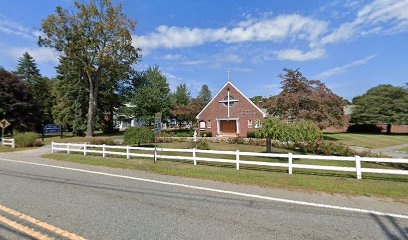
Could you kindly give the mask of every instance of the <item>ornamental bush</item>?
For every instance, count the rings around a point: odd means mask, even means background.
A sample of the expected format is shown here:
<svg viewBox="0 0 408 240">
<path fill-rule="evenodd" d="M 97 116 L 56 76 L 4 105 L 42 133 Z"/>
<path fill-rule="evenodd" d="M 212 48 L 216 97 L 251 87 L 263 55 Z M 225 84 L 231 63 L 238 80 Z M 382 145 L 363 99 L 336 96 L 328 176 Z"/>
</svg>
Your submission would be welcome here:
<svg viewBox="0 0 408 240">
<path fill-rule="evenodd" d="M 197 149 L 204 150 L 209 150 L 210 148 L 208 142 L 204 140 L 202 140 L 198 142 L 196 146 Z"/>
<path fill-rule="evenodd" d="M 27 132 L 25 133 L 18 133 L 14 136 L 16 147 L 31 147 L 35 145 L 39 145 L 36 142 L 36 140 L 39 136 L 40 135 L 34 132 Z"/>
<path fill-rule="evenodd" d="M 126 129 L 124 137 L 124 143 L 128 145 L 136 145 L 136 143 L 139 147 L 141 143 L 150 143 L 154 141 L 154 134 L 152 130 L 150 128 L 146 127 L 131 127 L 127 129 Z"/>
</svg>

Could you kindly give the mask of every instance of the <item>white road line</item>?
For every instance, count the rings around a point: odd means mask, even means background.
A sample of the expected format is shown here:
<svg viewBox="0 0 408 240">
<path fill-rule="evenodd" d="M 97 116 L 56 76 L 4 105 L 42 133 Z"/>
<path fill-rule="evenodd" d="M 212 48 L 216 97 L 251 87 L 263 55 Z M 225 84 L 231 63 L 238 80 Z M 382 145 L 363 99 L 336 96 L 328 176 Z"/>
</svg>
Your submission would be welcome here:
<svg viewBox="0 0 408 240">
<path fill-rule="evenodd" d="M 0 161 L 5 161 L 17 163 L 33 165 L 54 168 L 67 170 L 87 173 L 114 177 L 134 180 L 165 185 L 175 186 L 193 189 L 205 191 L 212 192 L 227 194 L 252 198 L 286 203 L 299 205 L 316 207 L 329 209 L 333 209 L 354 212 L 384 216 L 394 217 L 395 218 L 408 219 L 408 215 L 404 215 L 391 213 L 381 212 L 372 210 L 355 208 L 345 207 L 333 205 L 323 204 L 301 201 L 279 198 L 265 196 L 238 192 L 218 189 L 197 186 L 156 180 L 148 179 L 108 173 L 88 170 L 75 168 L 66 167 L 54 165 L 44 164 L 38 163 L 28 162 L 17 160 L 8 159 L 0 158 Z"/>
</svg>

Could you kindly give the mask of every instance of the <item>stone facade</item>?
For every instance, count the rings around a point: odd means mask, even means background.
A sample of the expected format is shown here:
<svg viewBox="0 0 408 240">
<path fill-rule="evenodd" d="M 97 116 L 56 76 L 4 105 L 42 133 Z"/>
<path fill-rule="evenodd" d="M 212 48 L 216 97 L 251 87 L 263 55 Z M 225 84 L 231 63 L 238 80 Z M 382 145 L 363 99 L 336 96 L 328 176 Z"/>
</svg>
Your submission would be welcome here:
<svg viewBox="0 0 408 240">
<path fill-rule="evenodd" d="M 248 132 L 253 131 L 261 127 L 261 121 L 266 115 L 264 111 L 257 106 L 249 99 L 237 88 L 230 82 L 227 82 L 217 94 L 197 116 L 200 131 L 212 132 L 212 136 L 235 136 L 246 137 Z"/>
</svg>

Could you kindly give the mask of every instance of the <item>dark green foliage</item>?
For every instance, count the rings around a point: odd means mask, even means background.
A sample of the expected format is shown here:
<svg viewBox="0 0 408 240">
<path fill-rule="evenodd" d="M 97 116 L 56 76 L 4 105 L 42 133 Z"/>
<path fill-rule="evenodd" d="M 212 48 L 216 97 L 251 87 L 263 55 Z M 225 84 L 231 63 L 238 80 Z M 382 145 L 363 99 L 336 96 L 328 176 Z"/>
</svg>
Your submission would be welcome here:
<svg viewBox="0 0 408 240">
<path fill-rule="evenodd" d="M 169 85 L 165 76 L 159 70 L 158 66 L 154 67 L 149 67 L 148 70 L 138 73 L 136 75 L 132 81 L 132 86 L 133 92 L 130 101 L 133 106 L 134 107 L 130 107 L 130 111 L 136 116 L 146 121 L 150 125 L 153 121 L 155 113 L 160 112 L 162 113 L 162 118 L 164 119 L 169 116 L 172 105 L 170 94 L 170 90 Z"/>
<path fill-rule="evenodd" d="M 248 132 L 247 133 L 247 137 L 250 138 L 257 138 L 256 133 L 256 131 L 250 131 Z"/>
<path fill-rule="evenodd" d="M 212 98 L 212 94 L 208 86 L 209 85 L 203 84 L 199 93 L 197 97 L 197 98 L 202 100 L 204 104 L 205 105 L 210 102 Z"/>
<path fill-rule="evenodd" d="M 382 131 L 382 127 L 378 126 L 375 124 L 353 124 L 348 127 L 347 132 L 360 133 L 378 133 Z"/>
<path fill-rule="evenodd" d="M 28 83 L 33 94 L 33 102 L 36 106 L 38 110 L 36 113 L 38 115 L 37 119 L 39 119 L 34 123 L 37 131 L 41 131 L 41 124 L 47 124 L 53 122 L 52 113 L 52 108 L 53 100 L 51 92 L 52 88 L 52 81 L 46 77 L 42 77 L 35 61 L 29 54 L 28 52 L 25 52 L 22 57 L 18 60 L 18 64 L 17 69 L 14 73 L 18 76 L 24 81 Z"/>
<path fill-rule="evenodd" d="M 152 130 L 150 128 L 146 127 L 133 127 L 126 129 L 124 137 L 124 143 L 128 145 L 136 145 L 140 146 L 141 143 L 150 143 L 154 141 L 154 134 Z"/>
<path fill-rule="evenodd" d="M 38 134 L 34 132 L 27 132 L 25 133 L 18 133 L 14 135 L 15 143 L 17 147 L 30 147 L 34 146 L 35 143 L 37 138 L 39 138 L 39 134 Z"/>
<path fill-rule="evenodd" d="M 315 141 L 321 139 L 322 135 L 321 131 L 317 125 L 309 121 L 301 121 L 293 123 L 288 123 L 284 121 L 274 118 L 268 118 L 263 121 L 261 129 L 255 132 L 257 137 L 268 138 L 283 142 L 300 142 Z"/>
<path fill-rule="evenodd" d="M 190 93 L 187 88 L 187 86 L 184 82 L 183 84 L 178 85 L 174 94 L 174 100 L 176 105 L 186 105 L 191 101 L 191 97 Z"/>
<path fill-rule="evenodd" d="M 204 140 L 199 141 L 196 145 L 196 148 L 202 150 L 210 150 L 210 148 L 208 142 Z"/>
<path fill-rule="evenodd" d="M 203 137 L 212 137 L 212 132 L 210 131 L 203 131 L 205 132 L 200 132 L 200 136 Z"/>
<path fill-rule="evenodd" d="M 177 132 L 172 136 L 177 137 L 193 137 L 194 132 L 190 130 L 188 131 L 179 131 Z"/>
<path fill-rule="evenodd" d="M 17 76 L 12 73 L 0 68 L 0 118 L 4 118 L 8 120 L 11 124 L 10 128 L 22 131 L 35 130 L 35 123 L 39 121 L 38 109 L 33 100 L 33 95 L 30 87 L 27 83 L 20 80 Z"/>
<path fill-rule="evenodd" d="M 403 87 L 398 87 L 390 85 L 380 85 L 370 89 L 364 95 L 353 98 L 353 103 L 354 107 L 351 120 L 352 123 L 367 124 L 388 124 L 387 132 L 391 131 L 391 124 L 408 124 L 408 89 Z"/>
</svg>

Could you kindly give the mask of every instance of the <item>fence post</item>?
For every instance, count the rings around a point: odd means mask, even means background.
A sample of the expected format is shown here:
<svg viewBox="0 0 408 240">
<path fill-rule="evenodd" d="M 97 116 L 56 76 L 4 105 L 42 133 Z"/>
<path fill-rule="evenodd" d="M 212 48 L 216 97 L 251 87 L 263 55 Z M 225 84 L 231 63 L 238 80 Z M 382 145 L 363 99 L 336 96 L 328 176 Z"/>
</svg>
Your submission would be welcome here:
<svg viewBox="0 0 408 240">
<path fill-rule="evenodd" d="M 196 154 L 196 148 L 193 148 L 193 160 L 195 167 L 197 165 Z"/>
<path fill-rule="evenodd" d="M 51 153 L 54 153 L 54 142 L 52 142 L 51 145 Z"/>
<path fill-rule="evenodd" d="M 240 158 L 239 154 L 239 150 L 236 150 L 236 170 L 239 170 L 240 169 L 239 162 Z"/>
<path fill-rule="evenodd" d="M 361 164 L 360 156 L 355 156 L 355 160 L 356 174 L 357 179 L 362 179 Z"/>
<path fill-rule="evenodd" d="M 70 154 L 70 145 L 71 144 L 67 143 L 67 154 Z"/>
<path fill-rule="evenodd" d="M 127 156 L 126 154 L 128 160 L 129 158 L 130 160 L 130 150 L 128 145 L 126 149 L 127 153 L 126 151 Z"/>
<path fill-rule="evenodd" d="M 15 140 L 16 139 L 12 138 L 12 148 L 15 148 Z"/>
<path fill-rule="evenodd" d="M 106 157 L 105 149 L 105 145 L 104 143 L 102 147 L 103 157 Z"/>
<path fill-rule="evenodd" d="M 87 154 L 87 143 L 84 143 L 84 154 L 82 155 L 86 156 Z"/>
<path fill-rule="evenodd" d="M 292 153 L 288 153 L 288 173 L 291 174 L 293 173 L 292 167 L 293 169 L 292 164 L 293 162 Z"/>
</svg>

